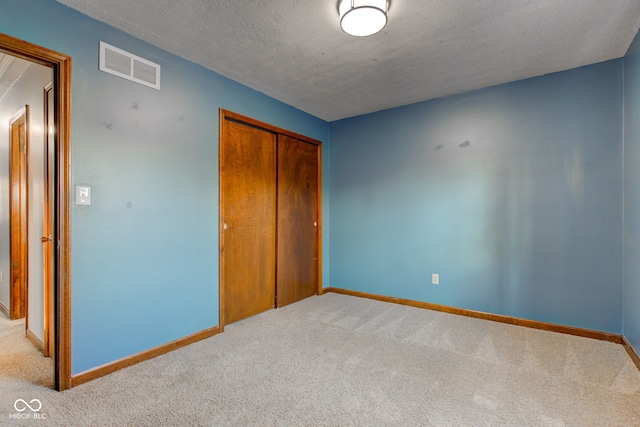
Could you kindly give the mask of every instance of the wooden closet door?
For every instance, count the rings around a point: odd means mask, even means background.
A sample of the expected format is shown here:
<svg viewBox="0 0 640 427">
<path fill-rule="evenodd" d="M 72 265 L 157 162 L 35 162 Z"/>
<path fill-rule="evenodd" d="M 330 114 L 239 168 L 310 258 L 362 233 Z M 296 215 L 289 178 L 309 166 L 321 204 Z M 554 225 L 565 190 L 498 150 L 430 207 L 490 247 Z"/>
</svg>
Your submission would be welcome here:
<svg viewBox="0 0 640 427">
<path fill-rule="evenodd" d="M 221 220 L 223 224 L 221 232 L 221 301 L 223 305 L 224 323 L 231 323 L 274 307 L 275 303 L 275 277 L 276 255 L 275 243 L 276 217 L 276 134 L 232 121 L 226 119 L 223 125 L 221 149 Z"/>
<path fill-rule="evenodd" d="M 281 307 L 313 295 L 317 293 L 318 281 L 318 149 L 316 145 L 283 135 L 278 135 L 278 199 L 277 230 L 277 276 L 276 280 L 277 306 Z"/>
</svg>

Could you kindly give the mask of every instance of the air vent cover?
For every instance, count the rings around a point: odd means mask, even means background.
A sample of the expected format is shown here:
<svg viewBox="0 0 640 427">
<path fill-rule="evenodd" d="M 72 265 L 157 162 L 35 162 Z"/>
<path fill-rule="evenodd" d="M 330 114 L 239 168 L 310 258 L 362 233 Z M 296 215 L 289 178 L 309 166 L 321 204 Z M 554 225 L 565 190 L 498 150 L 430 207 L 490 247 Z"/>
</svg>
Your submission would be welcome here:
<svg viewBox="0 0 640 427">
<path fill-rule="evenodd" d="M 99 69 L 103 71 L 140 84 L 160 90 L 160 65 L 159 65 L 101 41 L 100 44 L 100 54 Z"/>
</svg>

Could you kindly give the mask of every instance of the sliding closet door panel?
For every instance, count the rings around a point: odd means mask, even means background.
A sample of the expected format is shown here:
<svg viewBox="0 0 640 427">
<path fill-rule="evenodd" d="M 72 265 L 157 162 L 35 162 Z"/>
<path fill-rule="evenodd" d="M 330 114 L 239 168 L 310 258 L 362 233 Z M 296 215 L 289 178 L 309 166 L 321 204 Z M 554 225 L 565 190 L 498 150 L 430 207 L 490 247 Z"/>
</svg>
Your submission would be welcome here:
<svg viewBox="0 0 640 427">
<path fill-rule="evenodd" d="M 275 277 L 276 255 L 275 243 L 276 211 L 276 135 L 266 131 L 225 119 L 223 126 L 221 153 L 221 194 L 222 246 L 221 255 L 224 320 L 227 324 L 253 315 L 274 307 L 275 299 Z"/>
<path fill-rule="evenodd" d="M 276 285 L 277 303 L 279 307 L 292 303 L 313 295 L 317 292 L 318 276 L 318 146 L 284 135 L 278 135 L 278 175 L 277 280 Z"/>
</svg>

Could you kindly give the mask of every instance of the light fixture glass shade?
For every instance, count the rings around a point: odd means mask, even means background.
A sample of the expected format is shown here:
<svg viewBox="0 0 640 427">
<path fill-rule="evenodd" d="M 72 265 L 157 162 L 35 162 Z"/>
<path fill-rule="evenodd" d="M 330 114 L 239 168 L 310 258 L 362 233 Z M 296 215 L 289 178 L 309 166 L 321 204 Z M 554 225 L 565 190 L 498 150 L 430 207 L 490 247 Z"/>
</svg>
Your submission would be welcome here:
<svg viewBox="0 0 640 427">
<path fill-rule="evenodd" d="M 388 0 L 340 0 L 338 4 L 338 8 L 340 16 L 340 24 L 343 31 L 348 34 L 355 36 L 367 36 L 375 34 L 382 30 L 385 26 L 387 22 Z"/>
</svg>

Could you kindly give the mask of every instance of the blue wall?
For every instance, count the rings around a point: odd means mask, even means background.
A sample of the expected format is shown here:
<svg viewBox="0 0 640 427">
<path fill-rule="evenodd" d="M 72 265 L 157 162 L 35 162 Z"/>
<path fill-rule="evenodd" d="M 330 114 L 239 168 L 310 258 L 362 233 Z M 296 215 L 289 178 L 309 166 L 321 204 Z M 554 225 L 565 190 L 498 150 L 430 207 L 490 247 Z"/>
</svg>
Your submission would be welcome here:
<svg viewBox="0 0 640 427">
<path fill-rule="evenodd" d="M 622 260 L 622 59 L 455 96 L 402 107 L 331 123 L 330 286 L 337 287 L 621 334 Z M 440 273 L 440 286 L 431 285 L 431 273 Z"/>
<path fill-rule="evenodd" d="M 624 77 L 625 81 L 624 100 L 624 197 L 625 202 L 624 209 L 624 268 L 623 333 L 636 351 L 640 354 L 640 37 L 636 37 L 625 58 Z"/>
<path fill-rule="evenodd" d="M 221 107 L 326 142 L 328 134 L 327 123 L 205 69 L 145 43 L 50 0 L 3 0 L 0 16 L 0 32 L 70 55 L 73 59 L 72 106 L 72 184 L 93 186 L 93 206 L 72 208 L 72 370 L 74 374 L 218 325 L 218 112 Z M 160 64 L 162 68 L 162 91 L 156 91 L 98 71 L 98 45 L 101 40 Z M 329 227 L 325 214 L 325 230 Z"/>
</svg>

